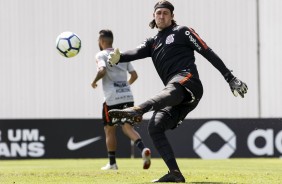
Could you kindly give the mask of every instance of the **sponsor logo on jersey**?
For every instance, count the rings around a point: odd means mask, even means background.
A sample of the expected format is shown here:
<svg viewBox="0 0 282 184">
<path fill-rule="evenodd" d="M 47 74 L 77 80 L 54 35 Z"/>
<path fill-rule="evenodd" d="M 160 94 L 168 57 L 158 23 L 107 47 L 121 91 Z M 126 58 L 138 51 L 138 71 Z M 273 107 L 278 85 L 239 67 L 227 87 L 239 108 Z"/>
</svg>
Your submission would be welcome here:
<svg viewBox="0 0 282 184">
<path fill-rule="evenodd" d="M 115 81 L 114 83 L 114 87 L 121 87 L 119 88 L 124 87 L 128 86 L 127 82 L 125 81 Z"/>
<path fill-rule="evenodd" d="M 196 48 L 200 51 L 202 50 L 201 46 L 198 44 L 196 39 L 194 38 L 193 37 L 190 32 L 191 31 L 186 30 L 188 31 L 185 31 L 185 35 L 187 35 L 190 41 L 194 44 Z"/>
<path fill-rule="evenodd" d="M 171 30 L 175 31 L 179 29 L 180 27 L 181 26 L 176 26 Z"/>
</svg>

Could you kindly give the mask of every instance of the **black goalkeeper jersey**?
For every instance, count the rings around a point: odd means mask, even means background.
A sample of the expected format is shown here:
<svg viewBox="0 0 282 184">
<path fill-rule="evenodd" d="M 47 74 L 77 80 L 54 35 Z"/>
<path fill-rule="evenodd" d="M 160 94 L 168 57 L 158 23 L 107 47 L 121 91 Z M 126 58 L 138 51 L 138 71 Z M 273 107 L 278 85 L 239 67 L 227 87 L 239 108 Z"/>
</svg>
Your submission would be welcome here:
<svg viewBox="0 0 282 184">
<path fill-rule="evenodd" d="M 180 72 L 185 70 L 189 70 L 194 77 L 198 77 L 197 69 L 195 64 L 195 60 L 194 51 L 196 51 L 206 58 L 212 65 L 218 69 L 225 78 L 233 76 L 230 71 L 223 62 L 207 45 L 198 35 L 193 29 L 184 26 L 172 25 L 158 32 L 156 36 L 146 39 L 139 47 L 133 50 L 127 51 L 121 54 L 120 62 L 127 62 L 148 57 L 152 58 L 154 65 L 162 81 L 166 85 L 173 76 Z"/>
</svg>

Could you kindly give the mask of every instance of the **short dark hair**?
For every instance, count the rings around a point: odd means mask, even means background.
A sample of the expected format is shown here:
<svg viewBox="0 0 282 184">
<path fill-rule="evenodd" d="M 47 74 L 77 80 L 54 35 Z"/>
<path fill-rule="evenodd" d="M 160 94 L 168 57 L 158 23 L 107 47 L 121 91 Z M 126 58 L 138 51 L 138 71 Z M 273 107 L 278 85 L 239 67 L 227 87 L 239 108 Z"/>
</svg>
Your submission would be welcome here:
<svg viewBox="0 0 282 184">
<path fill-rule="evenodd" d="M 174 8 L 174 7 L 169 1 L 165 0 L 161 0 L 155 4 L 154 8 L 154 12 L 159 8 L 166 8 L 170 10 L 171 14 L 173 14 Z M 153 20 L 149 23 L 149 27 L 151 27 L 151 29 L 154 29 L 155 27 L 158 28 L 156 24 L 155 20 Z M 172 20 L 172 25 L 177 25 L 175 20 Z"/>
<path fill-rule="evenodd" d="M 113 41 L 113 35 L 112 31 L 107 29 L 104 29 L 99 31 L 99 36 L 100 34 L 99 38 L 103 38 L 104 39 L 109 40 L 109 41 L 112 45 Z"/>
</svg>

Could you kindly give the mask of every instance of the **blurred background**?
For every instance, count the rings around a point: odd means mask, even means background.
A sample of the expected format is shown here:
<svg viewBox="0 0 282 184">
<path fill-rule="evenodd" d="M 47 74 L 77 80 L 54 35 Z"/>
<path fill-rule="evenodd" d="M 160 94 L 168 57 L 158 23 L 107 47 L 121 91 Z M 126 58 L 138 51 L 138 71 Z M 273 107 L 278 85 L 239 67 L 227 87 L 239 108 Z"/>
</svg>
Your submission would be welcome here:
<svg viewBox="0 0 282 184">
<path fill-rule="evenodd" d="M 151 30 L 148 25 L 153 17 L 153 7 L 157 0 L 143 1 L 121 0 L 117 1 L 109 0 L 85 0 L 81 1 L 69 0 L 48 1 L 42 0 L 0 0 L 0 35 L 1 39 L 0 50 L 0 119 L 37 118 L 100 118 L 103 99 L 101 81 L 97 90 L 93 90 L 90 85 L 96 73 L 96 65 L 94 57 L 99 50 L 98 45 L 98 32 L 102 29 L 111 29 L 115 35 L 114 47 L 118 47 L 123 51 L 135 48 L 146 38 L 153 36 L 157 33 L 157 29 Z M 249 92 L 244 99 L 233 97 L 228 85 L 218 71 L 206 60 L 200 55 L 196 53 L 196 61 L 204 87 L 204 95 L 197 109 L 191 113 L 186 118 L 256 118 L 281 117 L 282 101 L 282 75 L 280 71 L 282 67 L 282 56 L 279 49 L 279 44 L 282 39 L 281 13 L 282 2 L 278 0 L 193 0 L 182 1 L 171 0 L 175 7 L 175 19 L 179 25 L 184 25 L 193 28 L 210 47 L 218 54 L 235 76 L 246 82 L 249 88 Z M 158 77 L 150 58 L 134 61 L 133 64 L 139 75 L 139 79 L 132 87 L 137 105 L 157 93 L 163 88 L 163 84 Z M 67 59 L 58 54 L 55 45 L 55 39 L 63 31 L 72 31 L 79 35 L 82 41 L 82 49 L 78 56 Z M 151 117 L 148 113 L 145 118 Z"/>
<path fill-rule="evenodd" d="M 99 52 L 98 43 L 98 32 L 102 29 L 112 29 L 115 39 L 113 45 L 123 51 L 135 48 L 147 38 L 156 35 L 158 30 L 149 28 L 149 23 L 153 18 L 153 8 L 157 0 L 136 1 L 128 0 L 79 0 L 0 0 L 0 119 L 0 158 L 58 158 L 107 157 L 103 127 L 101 120 L 102 105 L 104 101 L 101 80 L 96 90 L 92 89 L 91 83 L 96 75 L 95 53 Z M 174 15 L 178 24 L 193 28 L 201 37 L 220 57 L 235 76 L 247 83 L 249 90 L 244 99 L 234 97 L 222 75 L 206 60 L 196 52 L 196 62 L 204 88 L 204 95 L 197 108 L 188 115 L 181 128 L 172 133 L 168 131 L 168 137 L 179 144 L 173 144 L 176 157 L 224 158 L 235 157 L 281 157 L 282 153 L 282 84 L 282 57 L 279 45 L 282 40 L 281 12 L 282 0 L 169 0 L 175 7 Z M 136 105 L 143 102 L 163 89 L 163 85 L 157 74 L 150 58 L 132 62 L 140 78 L 132 86 Z M 76 57 L 67 59 L 58 54 L 55 45 L 56 36 L 65 31 L 71 31 L 77 34 L 82 41 L 82 49 Z M 128 138 L 118 131 L 119 148 L 118 157 L 133 157 L 140 154 L 133 150 Z M 146 130 L 146 125 L 151 114 L 147 113 L 144 117 L 145 121 L 137 129 L 148 146 L 152 148 L 152 157 L 158 157 Z M 67 145 L 70 140 L 80 141 L 95 137 L 98 141 L 79 150 L 71 150 Z"/>
</svg>

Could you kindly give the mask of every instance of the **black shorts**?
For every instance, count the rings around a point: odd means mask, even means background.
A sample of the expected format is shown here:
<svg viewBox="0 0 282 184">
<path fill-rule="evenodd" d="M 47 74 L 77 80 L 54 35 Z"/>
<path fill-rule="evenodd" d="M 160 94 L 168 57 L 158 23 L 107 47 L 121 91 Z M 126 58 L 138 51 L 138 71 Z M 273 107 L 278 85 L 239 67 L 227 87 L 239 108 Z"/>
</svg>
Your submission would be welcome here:
<svg viewBox="0 0 282 184">
<path fill-rule="evenodd" d="M 109 106 L 104 102 L 103 105 L 102 115 L 103 121 L 104 126 L 109 125 L 107 126 L 112 126 L 117 125 L 125 123 L 120 121 L 122 120 L 116 120 L 119 122 L 112 123 L 112 118 L 109 116 L 108 111 L 112 109 L 124 109 L 128 107 L 132 107 L 134 106 L 134 102 L 129 102 L 115 105 Z M 132 124 L 129 122 L 124 122 L 127 123 Z"/>
<path fill-rule="evenodd" d="M 153 116 L 149 122 L 150 126 L 161 126 L 164 130 L 173 129 L 177 127 L 185 118 L 191 111 L 195 109 L 202 97 L 203 93 L 203 89 L 202 84 L 200 80 L 197 76 L 197 74 L 195 78 L 192 74 L 190 76 L 189 72 L 183 72 L 174 76 L 171 80 L 166 86 L 167 91 L 166 94 L 171 94 L 170 90 L 171 91 L 177 91 L 184 90 L 186 95 L 182 103 L 179 104 L 174 106 L 168 106 L 164 108 L 154 112 Z M 169 99 L 172 100 L 174 99 Z"/>
</svg>

